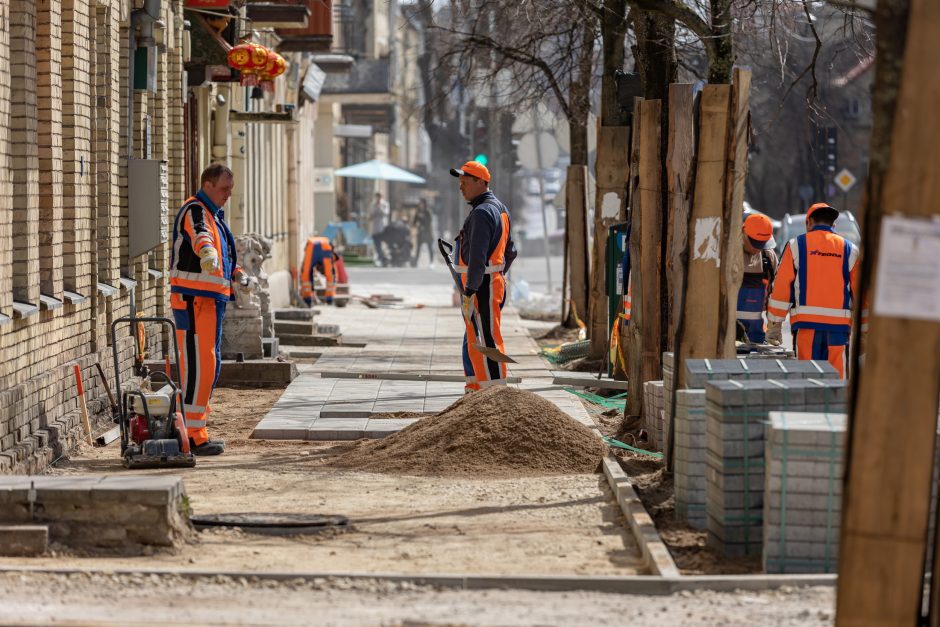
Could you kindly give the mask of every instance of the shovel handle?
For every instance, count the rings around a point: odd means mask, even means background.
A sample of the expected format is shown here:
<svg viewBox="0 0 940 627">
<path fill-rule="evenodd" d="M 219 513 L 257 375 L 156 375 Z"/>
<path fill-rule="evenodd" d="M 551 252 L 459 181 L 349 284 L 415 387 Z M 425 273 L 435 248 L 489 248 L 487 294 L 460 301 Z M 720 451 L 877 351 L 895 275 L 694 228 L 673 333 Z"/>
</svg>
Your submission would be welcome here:
<svg viewBox="0 0 940 627">
<path fill-rule="evenodd" d="M 440 238 L 438 238 L 438 243 L 439 249 L 451 274 L 459 293 L 464 297 L 466 294 L 462 282 L 454 267 L 451 255 L 453 254 L 454 246 Z"/>
</svg>

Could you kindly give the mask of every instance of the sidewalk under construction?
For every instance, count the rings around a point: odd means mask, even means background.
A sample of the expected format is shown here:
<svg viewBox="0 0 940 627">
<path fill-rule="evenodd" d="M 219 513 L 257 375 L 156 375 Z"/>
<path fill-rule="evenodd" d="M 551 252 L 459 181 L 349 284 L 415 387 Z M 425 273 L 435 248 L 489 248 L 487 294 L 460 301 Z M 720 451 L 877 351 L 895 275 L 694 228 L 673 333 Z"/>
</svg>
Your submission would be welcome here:
<svg viewBox="0 0 940 627">
<path fill-rule="evenodd" d="M 314 535 L 284 536 L 258 535 L 233 527 L 203 530 L 174 552 L 158 550 L 146 557 L 86 556 L 59 546 L 55 557 L 11 558 L 8 565 L 110 569 L 130 568 L 228 572 L 440 575 L 514 577 L 618 577 L 654 574 L 605 475 L 539 471 L 540 450 L 550 450 L 552 441 L 530 443 L 531 471 L 518 476 L 483 474 L 479 476 L 365 472 L 337 466 L 333 460 L 357 448 L 373 413 L 439 411 L 463 395 L 462 383 L 365 380 L 321 377 L 322 371 L 461 375 L 460 348 L 462 325 L 459 309 L 447 306 L 373 310 L 355 304 L 344 309 L 322 308 L 321 322 L 340 324 L 344 339 L 364 347 L 324 347 L 316 363 L 299 363 L 301 374 L 286 390 L 218 389 L 213 401 L 213 436 L 227 439 L 227 452 L 218 458 L 201 458 L 193 471 L 126 471 L 115 445 L 83 451 L 55 469 L 56 475 L 174 475 L 183 477 L 188 503 L 195 517 L 219 514 L 309 514 L 346 517 L 349 526 Z M 509 375 L 523 378 L 518 387 L 534 391 L 585 427 L 594 425 L 578 398 L 551 384 L 553 377 L 517 315 L 510 310 L 503 316 L 507 350 L 518 362 Z M 436 302 L 433 290 L 413 291 L 405 302 Z M 401 427 L 417 418 L 400 421 L 388 417 L 373 421 Z"/>
</svg>

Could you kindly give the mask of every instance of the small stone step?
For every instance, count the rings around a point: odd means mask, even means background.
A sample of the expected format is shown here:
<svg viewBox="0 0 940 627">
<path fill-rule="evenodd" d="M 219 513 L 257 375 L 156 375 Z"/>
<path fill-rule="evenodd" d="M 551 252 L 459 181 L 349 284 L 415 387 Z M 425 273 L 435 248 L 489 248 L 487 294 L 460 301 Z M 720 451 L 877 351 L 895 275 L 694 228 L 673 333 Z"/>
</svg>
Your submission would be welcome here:
<svg viewBox="0 0 940 627">
<path fill-rule="evenodd" d="M 275 321 L 311 321 L 315 316 L 320 314 L 319 310 L 306 308 L 294 308 L 290 309 L 282 309 L 274 310 L 274 317 Z"/>
<path fill-rule="evenodd" d="M 271 338 L 262 338 L 262 342 L 264 357 L 269 358 L 275 358 L 279 352 L 279 341 L 277 337 Z"/>
<path fill-rule="evenodd" d="M 308 335 L 300 334 L 277 334 L 281 343 L 288 346 L 298 346 L 302 347 L 317 346 L 337 346 L 341 345 L 341 335 L 325 334 L 312 334 Z"/>
<path fill-rule="evenodd" d="M 37 556 L 46 552 L 48 545 L 48 525 L 0 525 L 0 555 L 9 557 L 20 556 Z"/>
<path fill-rule="evenodd" d="M 310 321 L 287 321 L 275 320 L 274 325 L 274 329 L 276 336 L 280 337 L 285 334 L 313 334 L 316 329 L 316 324 Z"/>
</svg>

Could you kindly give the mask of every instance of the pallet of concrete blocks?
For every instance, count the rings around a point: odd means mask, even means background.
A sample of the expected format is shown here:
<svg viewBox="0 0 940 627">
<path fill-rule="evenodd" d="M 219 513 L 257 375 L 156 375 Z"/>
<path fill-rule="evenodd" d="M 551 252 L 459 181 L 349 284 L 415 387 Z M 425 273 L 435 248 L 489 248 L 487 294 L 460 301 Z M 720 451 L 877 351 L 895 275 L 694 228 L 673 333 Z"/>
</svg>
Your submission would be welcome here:
<svg viewBox="0 0 940 627">
<path fill-rule="evenodd" d="M 673 460 L 674 476 L 675 515 L 678 520 L 683 520 L 700 529 L 706 528 L 706 514 L 705 439 L 706 433 L 705 410 L 705 390 L 676 390 L 675 445 Z"/>
<path fill-rule="evenodd" d="M 706 387 L 706 452 L 705 459 L 708 545 L 728 556 L 761 555 L 763 548 L 763 526 L 765 427 L 770 411 L 813 411 L 836 413 L 845 411 L 846 390 L 844 381 L 815 379 L 797 380 L 712 380 Z"/>
<path fill-rule="evenodd" d="M 662 414 L 663 386 L 661 381 L 651 381 L 643 383 L 644 391 L 643 422 L 643 427 L 647 430 L 649 441 L 655 447 L 661 449 L 664 443 L 663 434 Z"/>
<path fill-rule="evenodd" d="M 781 380 L 804 379 L 839 379 L 838 373 L 827 361 L 807 360 L 760 359 L 687 359 L 685 363 L 685 388 L 704 388 L 707 382 L 732 379 L 743 380 L 761 380 L 772 379 Z"/>
<path fill-rule="evenodd" d="M 674 353 L 670 352 L 664 352 L 662 356 L 663 370 L 663 408 L 667 419 L 672 413 L 673 392 L 675 384 L 675 369 L 674 364 L 675 362 Z"/>
<path fill-rule="evenodd" d="M 770 412 L 765 453 L 766 465 L 763 520 L 764 532 L 763 566 L 766 573 L 836 573 L 841 512 L 842 478 L 846 415 L 839 413 Z"/>
</svg>

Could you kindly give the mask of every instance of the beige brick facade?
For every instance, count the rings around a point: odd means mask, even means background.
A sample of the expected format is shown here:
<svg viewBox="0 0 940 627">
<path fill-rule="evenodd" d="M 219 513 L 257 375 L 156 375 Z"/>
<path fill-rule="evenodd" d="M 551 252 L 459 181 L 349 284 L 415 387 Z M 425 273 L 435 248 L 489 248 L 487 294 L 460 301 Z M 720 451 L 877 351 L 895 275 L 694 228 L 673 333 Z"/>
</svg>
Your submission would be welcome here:
<svg viewBox="0 0 940 627">
<path fill-rule="evenodd" d="M 75 442 L 77 400 L 71 365 L 80 364 L 93 411 L 110 414 L 94 362 L 99 360 L 111 377 L 113 370 L 109 330 L 112 320 L 128 314 L 167 315 L 166 273 L 169 255 L 166 245 L 135 259 L 127 259 L 128 210 L 127 193 L 128 128 L 135 128 L 133 156 L 167 160 L 170 174 L 170 212 L 175 211 L 189 190 L 184 190 L 182 72 L 183 12 L 181 0 L 163 0 L 162 18 L 167 27 L 166 51 L 159 55 L 157 93 L 135 91 L 133 120 L 128 120 L 128 31 L 132 6 L 117 0 L 0 0 L 0 315 L 0 446 L 0 472 L 38 471 Z M 129 368 L 135 350 L 126 332 L 119 337 L 122 369 Z M 147 337 L 150 355 L 162 354 L 158 334 Z M 118 288 L 112 296 L 99 283 Z"/>
</svg>

